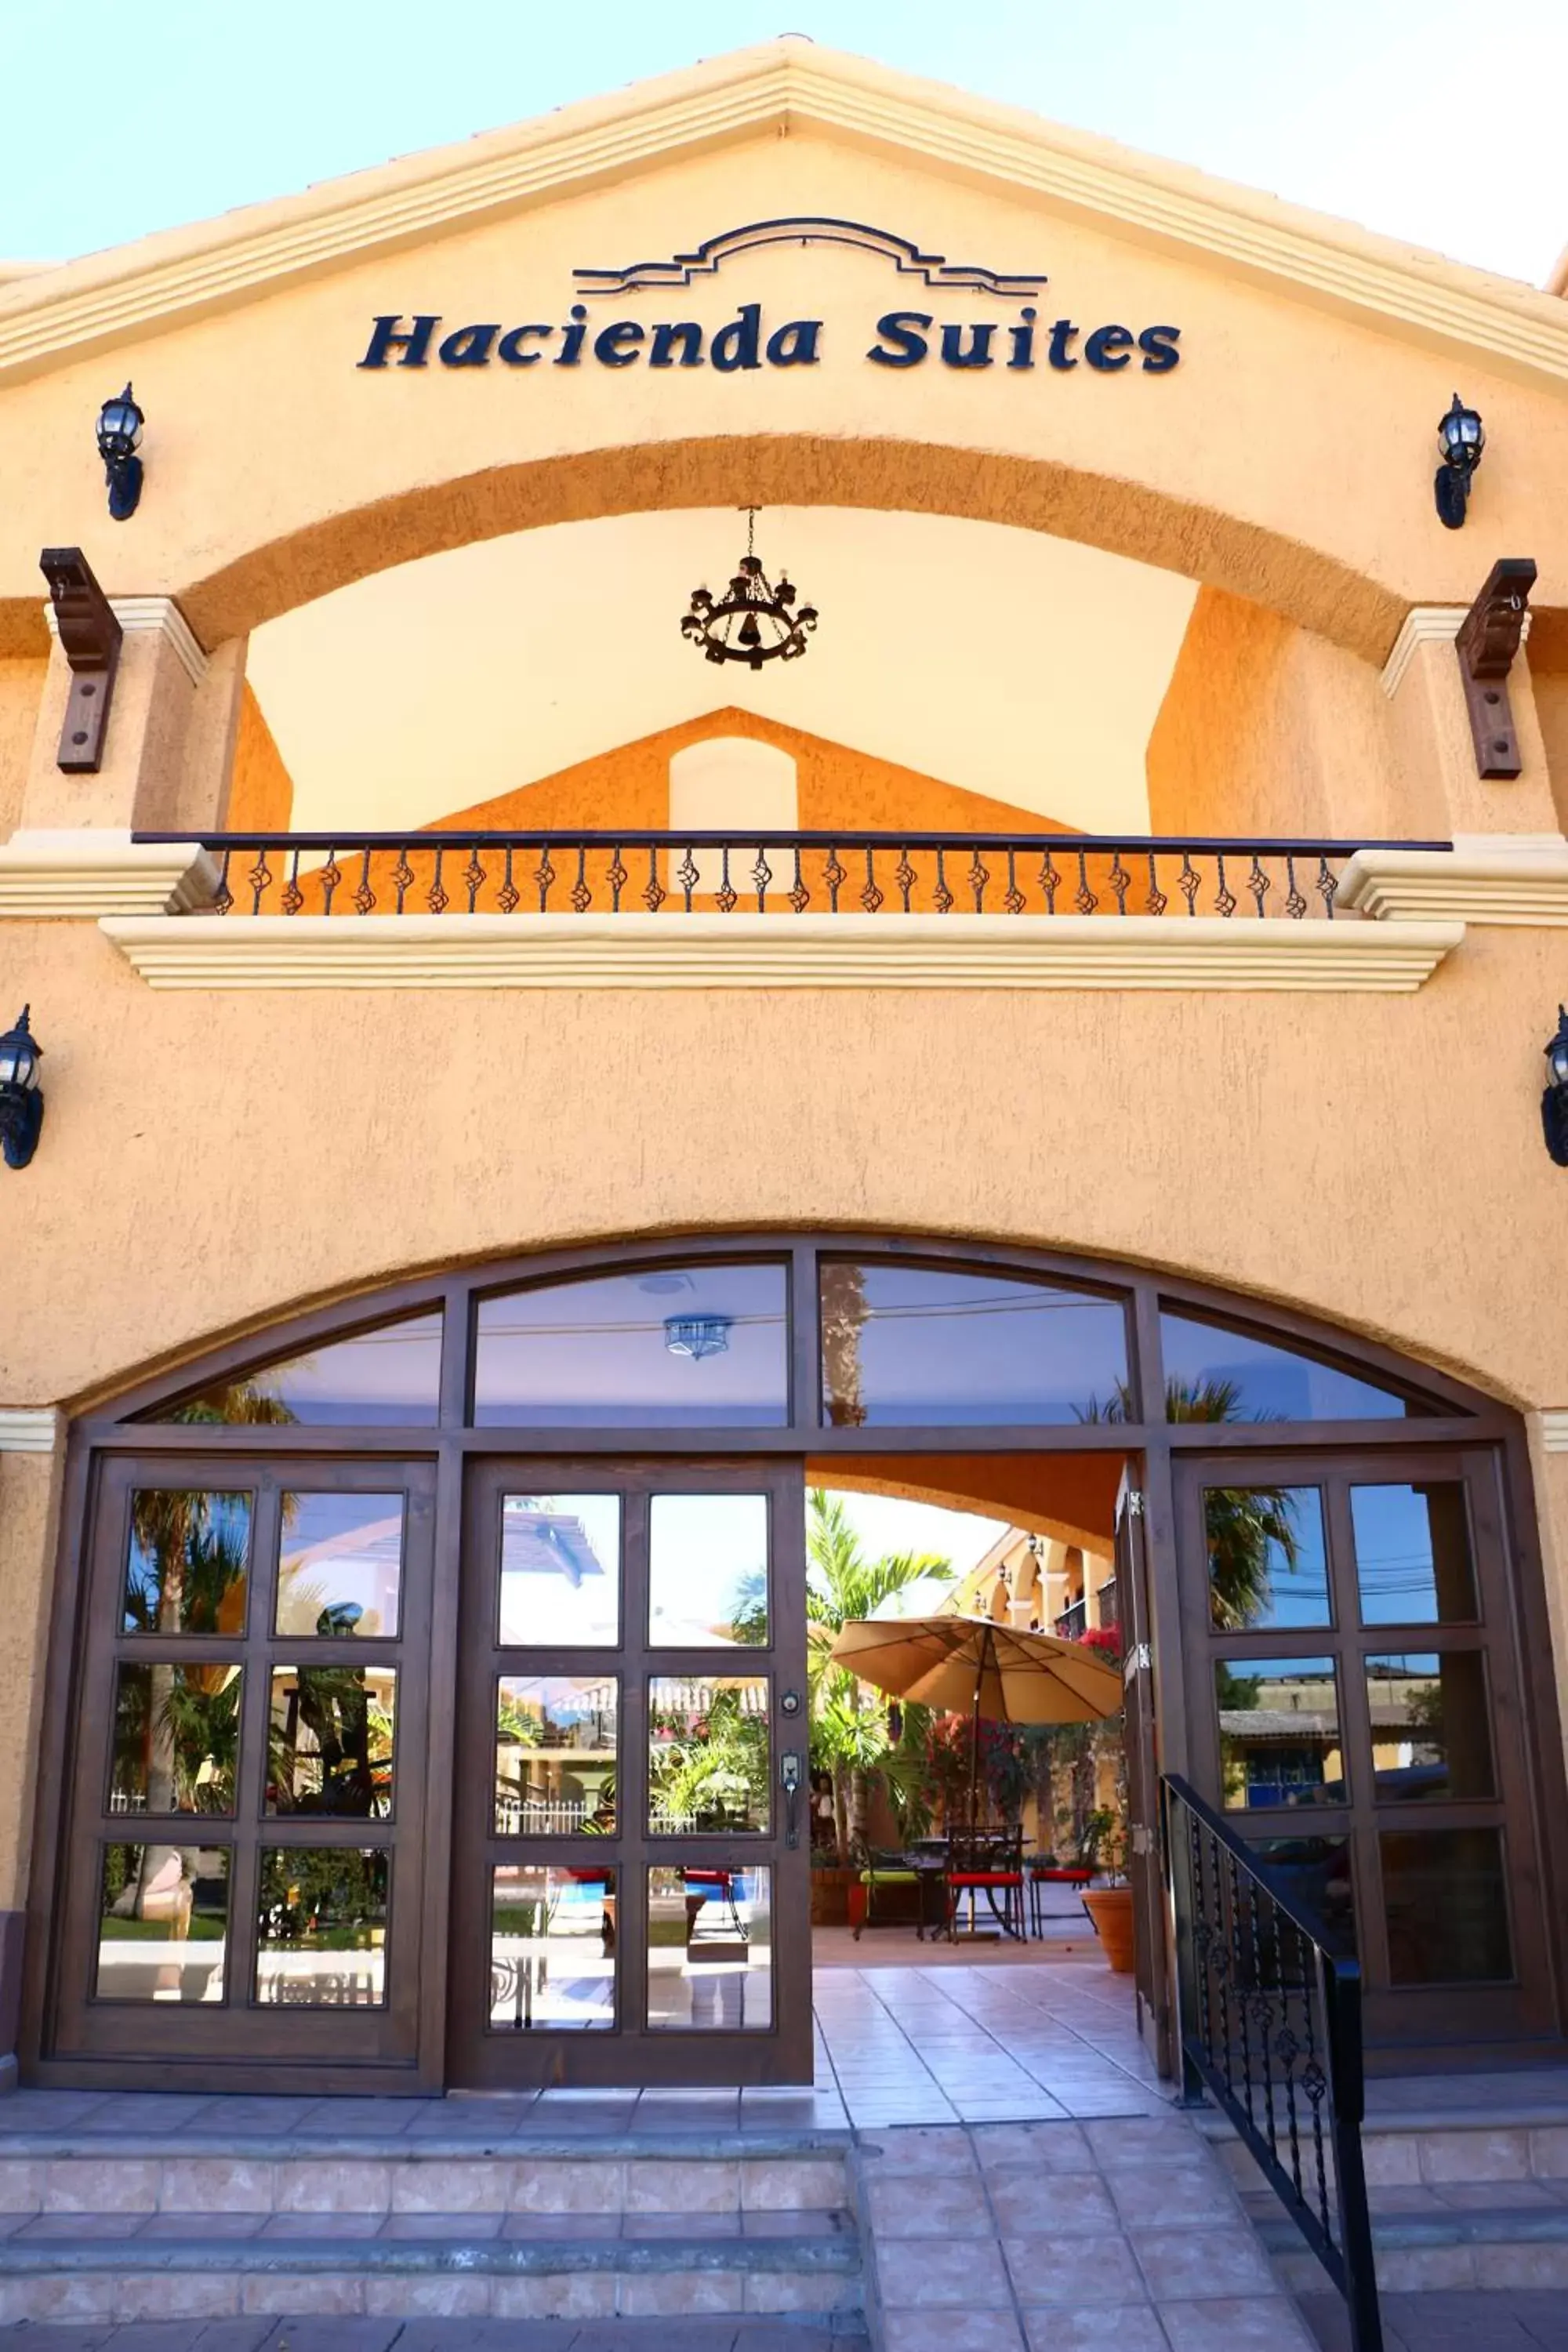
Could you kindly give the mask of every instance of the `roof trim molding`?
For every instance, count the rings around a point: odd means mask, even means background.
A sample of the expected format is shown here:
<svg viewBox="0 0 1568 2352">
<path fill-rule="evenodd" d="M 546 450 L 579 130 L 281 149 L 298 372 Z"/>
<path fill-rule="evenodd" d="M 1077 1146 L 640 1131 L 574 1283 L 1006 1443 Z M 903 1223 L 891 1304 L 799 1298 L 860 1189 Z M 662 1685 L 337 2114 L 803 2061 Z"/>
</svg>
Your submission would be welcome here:
<svg viewBox="0 0 1568 2352">
<path fill-rule="evenodd" d="M 19 380 L 114 344 L 240 304 L 286 285 L 565 195 L 689 152 L 791 126 L 817 129 L 1038 198 L 1048 208 L 1289 292 L 1292 297 L 1453 352 L 1484 356 L 1487 365 L 1521 380 L 1568 383 L 1568 309 L 1552 296 L 1075 131 L 826 49 L 786 38 L 479 138 L 39 273 L 0 289 L 0 382 Z"/>
</svg>

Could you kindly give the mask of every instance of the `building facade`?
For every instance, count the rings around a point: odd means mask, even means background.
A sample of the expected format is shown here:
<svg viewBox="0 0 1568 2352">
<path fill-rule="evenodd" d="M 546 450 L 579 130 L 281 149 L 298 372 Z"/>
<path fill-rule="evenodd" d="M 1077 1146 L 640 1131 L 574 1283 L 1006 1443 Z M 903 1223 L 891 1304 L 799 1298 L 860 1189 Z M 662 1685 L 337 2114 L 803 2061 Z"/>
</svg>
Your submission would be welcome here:
<svg viewBox="0 0 1568 2352">
<path fill-rule="evenodd" d="M 12 457 L 0 549 L 0 1019 L 29 1003 L 45 1118 L 28 1164 L 0 1172 L 7 1282 L 0 1330 L 0 2035 L 33 2079 L 423 2089 L 522 2080 L 795 2080 L 809 2063 L 802 1490 L 809 1476 L 986 1508 L 1038 1538 L 997 1611 L 1047 1623 L 1117 1586 L 1142 1811 L 1141 2001 L 1168 2047 L 1171 1968 L 1157 1872 L 1159 1772 L 1187 1777 L 1344 1916 L 1362 1951 L 1373 2050 L 1421 2063 L 1504 2063 L 1560 2051 L 1568 2024 L 1568 1328 L 1559 1301 L 1568 1181 L 1542 1142 L 1568 903 L 1568 310 L 1563 300 L 792 39 L 432 154 L 0 284 L 0 427 Z M 746 510 L 796 658 L 702 659 Z M 1486 431 L 1461 528 L 1438 513 L 1436 428 L 1458 389 Z M 144 414 L 132 512 L 110 514 L 93 425 L 123 382 Z M 694 1807 L 679 1759 L 721 1736 L 742 1760 L 730 1799 Z"/>
</svg>

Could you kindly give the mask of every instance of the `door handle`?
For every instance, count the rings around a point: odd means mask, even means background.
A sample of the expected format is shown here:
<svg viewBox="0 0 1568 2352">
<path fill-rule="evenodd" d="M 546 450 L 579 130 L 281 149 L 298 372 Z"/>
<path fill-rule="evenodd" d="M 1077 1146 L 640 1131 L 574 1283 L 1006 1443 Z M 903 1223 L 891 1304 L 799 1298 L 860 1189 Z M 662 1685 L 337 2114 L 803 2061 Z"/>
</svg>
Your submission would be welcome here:
<svg viewBox="0 0 1568 2352">
<path fill-rule="evenodd" d="M 799 1845 L 798 1806 L 803 1776 L 801 1754 L 797 1751 L 785 1749 L 780 1758 L 780 1782 L 785 1797 L 785 1843 L 787 1848 L 794 1849 Z"/>
</svg>

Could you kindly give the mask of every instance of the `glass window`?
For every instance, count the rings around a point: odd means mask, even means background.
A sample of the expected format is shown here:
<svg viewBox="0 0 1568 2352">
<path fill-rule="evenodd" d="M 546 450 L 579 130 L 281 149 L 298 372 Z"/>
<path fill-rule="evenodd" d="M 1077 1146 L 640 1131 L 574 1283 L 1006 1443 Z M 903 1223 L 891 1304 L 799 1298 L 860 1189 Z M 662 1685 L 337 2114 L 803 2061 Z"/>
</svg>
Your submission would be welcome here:
<svg viewBox="0 0 1568 2352">
<path fill-rule="evenodd" d="M 1391 1980 L 1395 1985 L 1507 1981 L 1513 1976 L 1501 1834 L 1496 1828 L 1383 1832 L 1379 1839 Z"/>
<path fill-rule="evenodd" d="M 657 1495 L 650 1501 L 649 1642 L 655 1647 L 767 1646 L 769 1640 L 768 1547 L 768 1500 L 764 1495 Z"/>
<path fill-rule="evenodd" d="M 492 1871 L 489 2030 L 500 2032 L 606 2029 L 615 2024 L 618 1872 L 613 1866 L 552 1867 L 504 1864 Z"/>
<path fill-rule="evenodd" d="M 660 1676 L 649 1685 L 649 1828 L 656 1835 L 768 1831 L 771 1786 L 767 1681 L 762 1677 Z"/>
<path fill-rule="evenodd" d="M 1343 1803 L 1347 1801 L 1335 1664 L 1330 1657 L 1260 1657 L 1243 1654 L 1215 1661 L 1215 1694 L 1219 1717 L 1223 1798 L 1227 1810 Z"/>
<path fill-rule="evenodd" d="M 785 1268 L 779 1265 L 698 1264 L 538 1286 L 481 1301 L 478 1312 L 474 1417 L 478 1425 L 582 1426 L 779 1425 L 788 1419 L 788 1354 Z"/>
<path fill-rule="evenodd" d="M 1125 1315 L 1120 1304 L 1041 1282 L 910 1265 L 824 1261 L 819 1274 L 824 1412 L 831 1425 L 1057 1425 L 1089 1419 L 1128 1417 Z"/>
<path fill-rule="evenodd" d="M 303 1813 L 361 1818 L 387 1818 L 392 1812 L 396 1675 L 391 1668 L 332 1665 L 278 1665 L 272 1669 L 268 1763 L 265 1811 L 275 1815 Z"/>
<path fill-rule="evenodd" d="M 253 1501 L 250 1494 L 145 1487 L 132 1496 L 130 1533 L 121 1627 L 126 1633 L 239 1634 L 244 1633 Z"/>
<path fill-rule="evenodd" d="M 1464 1484 L 1455 1480 L 1415 1485 L 1364 1485 L 1351 1488 L 1361 1620 L 1366 1625 L 1473 1622 L 1479 1614 Z"/>
<path fill-rule="evenodd" d="M 1374 1790 L 1377 1801 L 1485 1799 L 1495 1791 L 1484 1657 L 1480 1652 L 1450 1650 L 1437 1653 L 1368 1655 L 1364 1661 L 1373 1757 Z"/>
<path fill-rule="evenodd" d="M 260 1853 L 255 1997 L 260 2003 L 312 2007 L 382 2007 L 386 2000 L 385 1954 L 390 1856 L 384 1849 L 265 1847 Z"/>
<path fill-rule="evenodd" d="M 228 1896 L 228 1853 L 224 1848 L 143 1844 L 111 1844 L 102 1848 L 98 1953 L 94 1991 L 100 2001 L 213 2003 L 224 2000 Z"/>
<path fill-rule="evenodd" d="M 292 1492 L 283 1495 L 275 1631 L 288 1637 L 392 1637 L 398 1633 L 405 1499 L 402 1493 L 363 1494 L 339 1492 Z"/>
<path fill-rule="evenodd" d="M 119 1664 L 116 1676 L 110 1811 L 115 1813 L 233 1814 L 243 1672 L 237 1664 L 184 1664 L 138 1660 Z"/>
<path fill-rule="evenodd" d="M 648 1870 L 647 1962 L 647 2021 L 650 2028 L 708 2031 L 766 2031 L 772 2025 L 771 1871 L 767 1868 L 658 1867 Z"/>
<path fill-rule="evenodd" d="M 430 1427 L 437 1423 L 442 1317 L 437 1310 L 385 1325 L 252 1370 L 148 1416 L 159 1422 L 251 1426 L 331 1424 Z"/>
<path fill-rule="evenodd" d="M 616 1825 L 618 1684 L 613 1677 L 502 1677 L 498 1680 L 495 1776 L 495 1831 L 498 1835 L 614 1833 Z"/>
<path fill-rule="evenodd" d="M 1321 1421 L 1395 1418 L 1421 1411 L 1395 1391 L 1331 1366 L 1295 1349 L 1166 1310 L 1161 1313 L 1161 1337 L 1166 1388 L 1166 1417 L 1175 1422 Z"/>
<path fill-rule="evenodd" d="M 1212 1624 L 1226 1631 L 1319 1628 L 1332 1623 L 1321 1493 L 1317 1487 L 1229 1486 L 1205 1490 L 1205 1507 Z"/>
<path fill-rule="evenodd" d="M 1247 1839 L 1250 1845 L 1292 1900 L 1316 1916 L 1328 1932 L 1327 1939 L 1336 1950 L 1352 1958 L 1356 1950 L 1354 1906 L 1350 1843 L 1346 1836 L 1301 1836 Z M 1282 1938 L 1289 1966 L 1297 1958 L 1288 1934 Z"/>
<path fill-rule="evenodd" d="M 506 1495 L 502 1506 L 499 1604 L 499 1641 L 503 1647 L 615 1647 L 619 1642 L 622 1505 L 618 1494 L 543 1496 Z"/>
</svg>

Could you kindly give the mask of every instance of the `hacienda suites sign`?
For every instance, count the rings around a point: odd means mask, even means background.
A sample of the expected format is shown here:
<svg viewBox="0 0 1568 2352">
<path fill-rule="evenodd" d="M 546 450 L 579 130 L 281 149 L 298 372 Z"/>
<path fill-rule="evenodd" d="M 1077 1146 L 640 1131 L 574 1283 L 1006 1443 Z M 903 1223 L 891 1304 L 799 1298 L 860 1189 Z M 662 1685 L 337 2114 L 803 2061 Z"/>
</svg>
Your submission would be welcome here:
<svg viewBox="0 0 1568 2352">
<path fill-rule="evenodd" d="M 667 262 L 641 263 L 622 270 L 576 269 L 579 294 L 592 299 L 682 289 L 716 274 L 724 262 L 743 252 L 772 246 L 840 246 L 878 254 L 921 288 L 937 293 L 969 292 L 1012 307 L 1012 318 L 941 323 L 917 302 L 888 310 L 876 320 L 862 358 L 885 369 L 908 370 L 931 359 L 953 369 L 1071 370 L 1083 363 L 1100 373 L 1118 373 L 1137 361 L 1143 373 L 1164 374 L 1179 364 L 1179 326 L 1130 326 L 1041 316 L 1046 274 L 1005 275 L 922 252 L 908 241 L 860 224 L 818 216 L 751 224 Z M 757 300 L 741 303 L 734 316 L 711 330 L 693 320 L 620 317 L 595 327 L 586 299 L 578 299 L 563 323 L 484 321 L 449 327 L 437 312 L 376 316 L 360 369 L 445 368 L 561 366 L 712 368 L 721 373 L 817 365 L 826 357 L 823 320 L 799 317 L 771 322 Z"/>
</svg>

